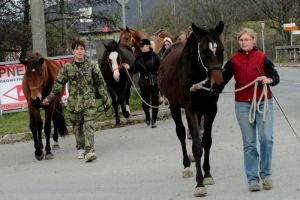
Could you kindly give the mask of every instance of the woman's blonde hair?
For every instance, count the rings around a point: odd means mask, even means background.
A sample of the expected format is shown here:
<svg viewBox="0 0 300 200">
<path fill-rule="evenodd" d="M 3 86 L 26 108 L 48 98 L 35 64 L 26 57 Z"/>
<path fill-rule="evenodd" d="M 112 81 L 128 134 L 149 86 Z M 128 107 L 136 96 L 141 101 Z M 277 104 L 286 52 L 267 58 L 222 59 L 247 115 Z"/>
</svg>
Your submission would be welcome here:
<svg viewBox="0 0 300 200">
<path fill-rule="evenodd" d="M 252 29 L 248 28 L 244 28 L 239 32 L 237 34 L 237 40 L 239 40 L 241 36 L 245 33 L 249 34 L 251 38 L 255 39 L 256 41 L 257 37 L 257 33 Z"/>
</svg>

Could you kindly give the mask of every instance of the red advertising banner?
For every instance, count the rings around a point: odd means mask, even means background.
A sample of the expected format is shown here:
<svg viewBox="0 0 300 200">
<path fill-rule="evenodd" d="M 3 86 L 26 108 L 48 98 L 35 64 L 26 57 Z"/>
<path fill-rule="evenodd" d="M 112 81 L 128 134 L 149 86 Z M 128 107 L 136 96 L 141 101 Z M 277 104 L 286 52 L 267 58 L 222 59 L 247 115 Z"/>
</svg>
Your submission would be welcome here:
<svg viewBox="0 0 300 200">
<path fill-rule="evenodd" d="M 22 80 L 25 73 L 25 66 L 16 61 L 11 62 L 4 62 L 0 63 L 0 113 L 13 110 L 21 110 L 27 107 L 27 102 L 23 93 L 22 86 Z M 62 65 L 72 60 L 73 56 L 65 56 L 55 57 L 49 58 L 55 60 Z M 63 101 L 67 100 L 68 95 L 68 91 L 66 90 L 63 97 Z"/>
</svg>

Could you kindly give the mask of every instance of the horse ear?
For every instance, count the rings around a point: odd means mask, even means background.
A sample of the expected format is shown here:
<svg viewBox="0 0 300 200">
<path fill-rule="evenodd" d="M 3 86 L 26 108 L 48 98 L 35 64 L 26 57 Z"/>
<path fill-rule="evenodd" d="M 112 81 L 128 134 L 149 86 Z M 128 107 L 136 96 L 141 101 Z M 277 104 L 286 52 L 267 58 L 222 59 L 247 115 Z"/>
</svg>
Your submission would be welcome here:
<svg viewBox="0 0 300 200">
<path fill-rule="evenodd" d="M 200 35 L 201 36 L 206 34 L 205 30 L 200 28 L 193 23 L 192 24 L 192 28 L 193 32 L 197 35 Z"/>
<path fill-rule="evenodd" d="M 20 58 L 19 60 L 21 64 L 24 64 L 22 65 L 27 66 L 28 64 L 28 60 L 26 59 L 22 59 Z"/>
<path fill-rule="evenodd" d="M 219 35 L 221 35 L 224 29 L 224 22 L 222 21 L 220 21 L 217 26 L 216 25 L 215 32 Z"/>
<path fill-rule="evenodd" d="M 104 41 L 102 42 L 104 47 L 107 48 L 107 45 Z"/>
<path fill-rule="evenodd" d="M 39 65 L 42 65 L 44 62 L 44 58 L 40 58 L 39 61 Z"/>
<path fill-rule="evenodd" d="M 126 27 L 126 31 L 130 32 L 130 29 L 127 25 Z"/>
</svg>

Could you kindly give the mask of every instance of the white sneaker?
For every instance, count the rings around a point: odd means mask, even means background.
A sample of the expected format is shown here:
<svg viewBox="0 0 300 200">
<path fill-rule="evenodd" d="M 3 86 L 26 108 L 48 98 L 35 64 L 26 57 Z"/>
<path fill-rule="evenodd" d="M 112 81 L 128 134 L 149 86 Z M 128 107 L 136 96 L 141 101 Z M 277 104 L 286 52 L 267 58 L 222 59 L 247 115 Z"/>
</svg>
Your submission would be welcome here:
<svg viewBox="0 0 300 200">
<path fill-rule="evenodd" d="M 84 159 L 84 149 L 81 149 L 77 150 L 77 158 L 80 159 Z"/>
<path fill-rule="evenodd" d="M 96 153 L 94 152 L 90 152 L 86 154 L 84 158 L 85 160 L 85 162 L 93 162 L 91 161 L 96 160 Z"/>
</svg>

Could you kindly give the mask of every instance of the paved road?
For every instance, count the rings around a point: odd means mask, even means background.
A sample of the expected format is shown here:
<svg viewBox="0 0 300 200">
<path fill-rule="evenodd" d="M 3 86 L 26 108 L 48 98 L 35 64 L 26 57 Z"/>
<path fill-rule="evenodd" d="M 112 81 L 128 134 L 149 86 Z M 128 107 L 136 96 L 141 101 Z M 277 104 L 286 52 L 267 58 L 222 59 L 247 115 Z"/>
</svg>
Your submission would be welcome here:
<svg viewBox="0 0 300 200">
<path fill-rule="evenodd" d="M 54 151 L 55 159 L 46 161 L 36 161 L 33 154 L 33 142 L 21 142 L 13 144 L 0 144 L 0 200 L 77 200 L 81 199 L 92 200 L 182 200 L 196 199 L 192 195 L 195 184 L 194 178 L 188 179 L 181 178 L 182 164 L 182 157 L 179 142 L 176 137 L 174 125 L 172 120 L 158 121 L 158 128 L 152 129 L 144 124 L 140 124 L 97 132 L 94 140 L 98 158 L 94 163 L 85 163 L 77 159 L 73 134 L 60 141 L 62 149 Z M 273 163 L 274 183 L 274 190 L 252 193 L 248 192 L 246 181 L 243 170 L 243 165 L 241 137 L 234 113 L 233 94 L 224 92 L 220 97 L 218 114 L 213 129 L 213 143 L 211 155 L 211 165 L 216 184 L 207 187 L 208 195 L 203 199 L 210 200 L 300 200 L 300 143 L 288 125 L 278 106 L 275 106 L 276 117 L 275 122 L 275 143 Z M 283 69 L 279 68 L 283 82 L 274 89 L 274 93 L 299 135 L 300 123 L 299 111 L 300 105 L 299 85 L 300 69 Z M 232 92 L 232 85 L 224 90 Z M 190 141 L 188 141 L 190 150 Z"/>
</svg>

